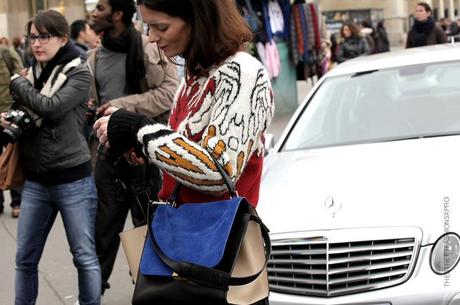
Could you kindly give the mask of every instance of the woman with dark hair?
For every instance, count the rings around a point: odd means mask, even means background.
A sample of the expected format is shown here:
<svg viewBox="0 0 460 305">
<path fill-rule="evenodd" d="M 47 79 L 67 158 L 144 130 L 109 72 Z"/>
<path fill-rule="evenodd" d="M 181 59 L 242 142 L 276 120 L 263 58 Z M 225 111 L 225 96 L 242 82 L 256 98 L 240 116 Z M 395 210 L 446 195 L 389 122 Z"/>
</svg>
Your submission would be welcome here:
<svg viewBox="0 0 460 305">
<path fill-rule="evenodd" d="M 236 184 L 237 191 L 255 207 L 258 201 L 262 170 L 264 134 L 270 123 L 274 109 L 273 95 L 268 73 L 260 62 L 244 51 L 245 44 L 252 39 L 251 31 L 239 12 L 234 0 L 137 0 L 143 20 L 149 26 L 149 39 L 157 44 L 169 58 L 180 56 L 185 59 L 185 77 L 176 94 L 168 126 L 157 123 L 142 115 L 111 107 L 93 126 L 100 142 L 109 146 L 112 151 L 125 156 L 129 162 L 137 164 L 144 162 L 141 153 L 163 170 L 163 185 L 158 197 L 167 201 L 177 184 L 181 186 L 176 203 L 198 203 L 215 201 L 228 198 L 227 188 L 210 155 L 215 157 Z"/>
<path fill-rule="evenodd" d="M 350 22 L 345 22 L 342 26 L 340 31 L 343 41 L 337 46 L 336 53 L 337 62 L 340 63 L 353 58 L 364 55 L 367 55 L 371 53 L 369 46 L 366 40 L 362 37 L 358 28 L 354 23 Z"/>
<path fill-rule="evenodd" d="M 91 173 L 92 169 L 89 149 L 83 134 L 83 124 L 85 116 L 85 103 L 88 99 L 90 80 L 89 70 L 81 61 L 78 51 L 69 40 L 69 26 L 64 16 L 53 10 L 47 10 L 38 13 L 27 25 L 27 35 L 35 60 L 34 65 L 21 75 L 13 76 L 10 87 L 14 102 L 22 109 L 27 108 L 34 120 L 33 127 L 19 138 L 22 150 L 26 181 L 23 190 L 17 236 L 15 305 L 28 305 L 35 304 L 38 293 L 38 280 L 37 267 L 49 233 L 59 211 L 63 221 L 74 264 L 78 271 L 79 296 L 78 300 L 81 305 L 100 305 L 101 274 L 95 249 L 94 234 L 97 199 L 95 186 Z M 3 113 L 1 122 L 4 127 L 8 127 L 9 123 Z"/>
<path fill-rule="evenodd" d="M 444 32 L 435 22 L 432 16 L 432 9 L 427 3 L 423 2 L 419 2 L 416 6 L 415 17 L 414 23 L 411 29 L 408 33 L 406 43 L 406 48 L 418 47 L 422 46 L 439 44 L 447 42 L 447 38 Z"/>
</svg>

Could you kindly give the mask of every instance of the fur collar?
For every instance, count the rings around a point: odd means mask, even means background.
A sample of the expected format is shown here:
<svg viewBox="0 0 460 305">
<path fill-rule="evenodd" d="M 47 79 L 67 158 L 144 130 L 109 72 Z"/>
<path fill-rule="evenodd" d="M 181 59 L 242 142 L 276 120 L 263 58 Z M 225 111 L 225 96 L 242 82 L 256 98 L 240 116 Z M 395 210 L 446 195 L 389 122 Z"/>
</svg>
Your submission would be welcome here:
<svg viewBox="0 0 460 305">
<path fill-rule="evenodd" d="M 61 67 L 61 65 L 56 66 L 40 92 L 43 95 L 50 97 L 54 95 L 62 86 L 66 82 L 67 78 L 67 73 L 72 69 L 81 64 L 81 59 L 78 57 L 68 63 L 64 66 L 53 84 L 51 83 L 54 78 L 56 73 Z M 33 84 L 34 82 L 33 69 L 28 69 L 28 74 L 27 72 L 26 78 Z"/>
</svg>

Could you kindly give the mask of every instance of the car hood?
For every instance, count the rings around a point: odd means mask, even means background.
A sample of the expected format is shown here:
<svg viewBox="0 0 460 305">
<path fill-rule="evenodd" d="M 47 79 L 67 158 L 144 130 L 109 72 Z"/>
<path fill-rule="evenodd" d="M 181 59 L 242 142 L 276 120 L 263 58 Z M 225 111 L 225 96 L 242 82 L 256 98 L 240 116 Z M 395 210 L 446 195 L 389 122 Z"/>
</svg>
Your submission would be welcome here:
<svg viewBox="0 0 460 305">
<path fill-rule="evenodd" d="M 266 158 L 258 208 L 259 213 L 272 233 L 277 233 L 344 228 L 384 227 L 414 226 L 423 229 L 423 244 L 435 241 L 444 231 L 458 231 L 460 220 L 460 135 L 434 138 L 405 140 L 368 144 L 364 144 L 277 153 L 271 154 Z"/>
</svg>

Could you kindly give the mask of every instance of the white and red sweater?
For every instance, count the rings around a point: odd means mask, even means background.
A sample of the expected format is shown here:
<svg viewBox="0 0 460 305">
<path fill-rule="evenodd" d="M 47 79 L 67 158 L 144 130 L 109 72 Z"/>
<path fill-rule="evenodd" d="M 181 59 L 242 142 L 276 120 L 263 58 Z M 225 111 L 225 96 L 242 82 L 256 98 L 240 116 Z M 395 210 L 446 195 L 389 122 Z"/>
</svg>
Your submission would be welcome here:
<svg viewBox="0 0 460 305">
<path fill-rule="evenodd" d="M 260 62 L 245 52 L 238 52 L 219 66 L 210 71 L 209 77 L 187 77 L 180 86 L 176 94 L 169 122 L 169 128 L 160 124 L 147 125 L 140 129 L 137 135 L 139 142 L 144 143 L 144 149 L 150 160 L 164 170 L 163 186 L 158 197 L 164 200 L 168 199 L 178 181 L 183 185 L 178 202 L 205 202 L 226 198 L 226 187 L 209 154 L 211 151 L 235 183 L 239 195 L 246 197 L 251 204 L 257 205 L 263 160 L 263 149 L 264 133 L 268 127 L 274 112 L 273 94 L 268 73 Z"/>
</svg>

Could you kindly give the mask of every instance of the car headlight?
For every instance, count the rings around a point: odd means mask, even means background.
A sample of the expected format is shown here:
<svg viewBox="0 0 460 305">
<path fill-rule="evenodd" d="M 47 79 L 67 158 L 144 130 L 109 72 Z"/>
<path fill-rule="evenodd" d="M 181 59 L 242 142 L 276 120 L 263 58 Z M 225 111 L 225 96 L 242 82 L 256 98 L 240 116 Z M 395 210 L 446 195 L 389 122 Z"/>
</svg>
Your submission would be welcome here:
<svg viewBox="0 0 460 305">
<path fill-rule="evenodd" d="M 455 268 L 458 263 L 460 259 L 460 237 L 457 233 L 448 232 L 450 233 L 443 234 L 434 244 L 431 251 L 430 258 L 430 264 L 433 271 L 437 274 L 442 275 L 448 273 Z"/>
</svg>

